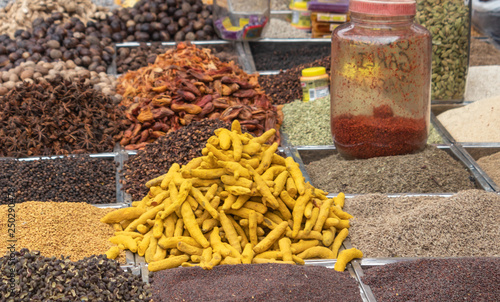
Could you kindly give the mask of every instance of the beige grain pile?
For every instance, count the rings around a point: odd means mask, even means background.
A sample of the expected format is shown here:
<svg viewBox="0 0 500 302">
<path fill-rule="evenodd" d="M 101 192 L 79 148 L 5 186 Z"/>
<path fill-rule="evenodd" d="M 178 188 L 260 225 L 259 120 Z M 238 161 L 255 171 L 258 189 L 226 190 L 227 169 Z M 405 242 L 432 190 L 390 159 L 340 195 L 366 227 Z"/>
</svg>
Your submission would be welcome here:
<svg viewBox="0 0 500 302">
<path fill-rule="evenodd" d="M 480 100 L 463 107 L 449 110 L 441 114 L 437 118 L 442 124 L 458 142 L 500 142 L 500 95 L 496 97 Z"/>
<path fill-rule="evenodd" d="M 391 198 L 380 194 L 375 194 L 359 196 L 346 200 L 344 210 L 354 216 L 349 231 L 349 236 L 353 245 L 363 251 L 365 257 L 425 257 L 500 256 L 500 195 L 478 190 L 466 190 L 449 197 L 395 197 Z"/>
<path fill-rule="evenodd" d="M 496 184 L 500 186 L 500 152 L 494 154 L 480 158 L 477 162 L 481 168 L 485 171 Z"/>
<path fill-rule="evenodd" d="M 103 209 L 84 203 L 52 202 L 33 202 L 16 203 L 15 210 L 15 228 L 16 250 L 23 248 L 40 251 L 42 255 L 49 257 L 54 256 L 58 257 L 62 255 L 69 256 L 73 262 L 93 255 L 103 254 L 113 245 L 107 240 L 115 234 L 113 228 L 106 224 L 100 222 L 101 217 L 116 209 Z M 0 210 L 0 255 L 4 255 L 7 251 L 9 236 L 7 221 L 9 212 L 7 205 L 1 205 Z M 123 262 L 124 253 L 119 261 Z"/>
</svg>

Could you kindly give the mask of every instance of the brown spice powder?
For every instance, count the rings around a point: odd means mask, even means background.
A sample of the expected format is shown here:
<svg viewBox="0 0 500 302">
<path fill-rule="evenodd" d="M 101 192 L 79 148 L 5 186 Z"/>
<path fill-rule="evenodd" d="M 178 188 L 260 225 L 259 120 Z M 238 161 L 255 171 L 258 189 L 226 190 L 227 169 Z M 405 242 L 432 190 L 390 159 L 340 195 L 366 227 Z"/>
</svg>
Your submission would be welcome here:
<svg viewBox="0 0 500 302">
<path fill-rule="evenodd" d="M 413 154 L 354 160 L 345 160 L 338 153 L 307 164 L 306 168 L 314 186 L 332 193 L 342 192 L 356 194 L 383 193 L 432 193 L 455 192 L 462 190 L 476 188 L 467 170 L 458 162 L 444 151 L 429 145 L 423 152 Z"/>
<path fill-rule="evenodd" d="M 40 251 L 43 256 L 49 257 L 54 256 L 58 257 L 62 255 L 69 256 L 72 261 L 76 261 L 92 255 L 99 255 L 104 253 L 113 245 L 107 240 L 115 234 L 113 228 L 99 221 L 102 217 L 115 209 L 101 209 L 85 203 L 51 202 L 37 202 L 32 201 L 15 205 L 15 224 L 16 250 L 27 248 L 33 251 Z M 9 235 L 7 222 L 8 216 L 8 206 L 3 204 L 0 208 L 0 255 L 4 255 L 7 251 Z M 125 260 L 123 251 L 120 261 Z"/>
<path fill-rule="evenodd" d="M 481 168 L 485 171 L 496 184 L 500 186 L 500 152 L 499 152 L 488 156 L 487 156 L 480 158 L 477 162 Z"/>
<path fill-rule="evenodd" d="M 449 197 L 389 197 L 379 194 L 359 196 L 346 200 L 344 210 L 354 216 L 350 221 L 349 235 L 353 245 L 363 251 L 365 257 L 450 257 L 473 256 L 500 256 L 500 196 L 494 193 L 477 190 L 466 190 Z"/>
</svg>

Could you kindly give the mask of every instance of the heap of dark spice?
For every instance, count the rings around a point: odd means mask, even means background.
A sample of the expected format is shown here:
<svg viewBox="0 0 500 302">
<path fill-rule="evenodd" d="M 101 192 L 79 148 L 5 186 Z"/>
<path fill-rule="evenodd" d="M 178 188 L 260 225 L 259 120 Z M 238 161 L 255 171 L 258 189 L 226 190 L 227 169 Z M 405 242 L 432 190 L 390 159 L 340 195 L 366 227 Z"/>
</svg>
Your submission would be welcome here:
<svg viewBox="0 0 500 302">
<path fill-rule="evenodd" d="M 142 199 L 149 190 L 144 184 L 148 181 L 167 172 L 173 163 L 177 163 L 181 165 L 187 164 L 192 159 L 202 155 L 201 151 L 205 146 L 207 140 L 214 134 L 214 130 L 221 128 L 230 129 L 232 124 L 218 120 L 205 119 L 201 121 L 196 121 L 178 130 L 170 132 L 153 143 L 147 144 L 144 150 L 138 151 L 137 155 L 132 157 L 124 163 L 124 169 L 121 171 L 124 177 L 123 184 L 124 190 L 131 195 L 134 200 Z"/>
<path fill-rule="evenodd" d="M 444 259 L 425 259 L 395 263 L 369 269 L 363 278 L 363 282 L 370 286 L 377 300 L 381 302 L 392 301 L 465 301 L 471 299 L 471 301 L 498 301 L 500 294 L 500 258 L 496 257 L 489 258 L 466 258 Z"/>
<path fill-rule="evenodd" d="M 76 155 L 62 158 L 21 161 L 13 159 L 0 160 L 0 204 L 6 204 L 11 200 L 9 195 L 13 193 L 14 202 L 18 203 L 27 201 L 84 202 L 95 204 L 111 203 L 116 202 L 116 165 L 114 161 L 96 158 L 92 158 L 87 155 Z"/>
<path fill-rule="evenodd" d="M 293 47 L 284 47 L 270 51 L 265 51 L 265 47 L 262 46 L 261 43 L 255 42 L 257 43 L 250 43 L 250 47 L 253 55 L 256 70 L 260 71 L 271 70 L 290 69 L 303 64 L 307 64 L 313 61 L 319 60 L 326 56 L 330 56 L 331 48 L 330 43 L 325 43 L 328 45 L 311 47 L 306 45 L 299 48 Z M 300 43 L 292 43 L 295 45 Z"/>
<path fill-rule="evenodd" d="M 263 76 L 259 76 L 259 84 L 265 92 L 272 100 L 272 104 L 276 105 L 289 103 L 302 98 L 302 89 L 300 79 L 302 69 L 313 67 L 325 67 L 327 74 L 329 74 L 330 66 L 330 55 L 321 59 L 316 60 L 310 63 L 305 63 L 289 69 L 276 75 Z"/>
<path fill-rule="evenodd" d="M 120 139 L 119 134 L 129 126 L 130 122 L 126 120 L 122 109 L 115 107 L 112 100 L 107 96 L 82 82 L 73 83 L 59 78 L 50 83 L 43 81 L 34 84 L 24 83 L 19 87 L 11 90 L 5 95 L 0 97 L 0 156 L 13 157 L 20 157 L 44 155 L 61 155 L 75 153 L 95 153 L 112 151 L 115 144 L 115 139 Z"/>
<path fill-rule="evenodd" d="M 140 277 L 123 270 L 115 260 L 106 259 L 105 255 L 93 256 L 74 262 L 64 257 L 58 258 L 54 257 L 48 258 L 43 256 L 38 252 L 31 252 L 27 249 L 23 249 L 0 259 L 0 274 L 2 281 L 0 285 L 0 301 L 7 301 L 108 301 L 133 301 L 138 302 L 151 300 L 151 293 L 150 286 L 142 282 Z"/>
<path fill-rule="evenodd" d="M 312 162 L 305 157 L 307 171 L 314 186 L 332 193 L 341 192 L 355 194 L 380 193 L 433 193 L 456 192 L 463 190 L 476 188 L 475 183 L 466 169 L 445 151 L 429 145 L 424 151 L 418 153 L 398 156 L 377 157 L 368 159 L 346 160 L 336 153 Z"/>
<path fill-rule="evenodd" d="M 356 281 L 350 277 L 348 272 L 338 272 L 321 266 L 303 266 L 284 264 L 250 264 L 246 265 L 229 265 L 217 266 L 210 270 L 204 270 L 198 267 L 190 268 L 176 268 L 153 273 L 152 281 L 153 301 L 277 301 L 362 301 Z"/>
</svg>

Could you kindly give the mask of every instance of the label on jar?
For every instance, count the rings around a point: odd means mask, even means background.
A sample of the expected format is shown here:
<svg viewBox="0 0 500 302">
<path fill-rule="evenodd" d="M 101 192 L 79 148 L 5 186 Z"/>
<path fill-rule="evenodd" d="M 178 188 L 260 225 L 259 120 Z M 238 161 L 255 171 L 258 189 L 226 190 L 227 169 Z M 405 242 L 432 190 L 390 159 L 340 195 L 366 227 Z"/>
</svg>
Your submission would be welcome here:
<svg viewBox="0 0 500 302">
<path fill-rule="evenodd" d="M 345 14 L 336 14 L 322 13 L 318 13 L 316 19 L 318 20 L 316 21 L 327 22 L 346 22 L 347 20 L 347 15 Z"/>
<path fill-rule="evenodd" d="M 303 90 L 303 102 L 313 101 L 319 98 L 324 97 L 329 95 L 329 83 L 328 78 L 324 78 L 326 79 L 320 79 L 305 81 L 301 81 L 301 86 Z"/>
<path fill-rule="evenodd" d="M 308 11 L 299 11 L 293 10 L 292 13 L 292 18 L 291 25 L 299 29 L 309 29 L 311 26 L 310 12 Z"/>
</svg>

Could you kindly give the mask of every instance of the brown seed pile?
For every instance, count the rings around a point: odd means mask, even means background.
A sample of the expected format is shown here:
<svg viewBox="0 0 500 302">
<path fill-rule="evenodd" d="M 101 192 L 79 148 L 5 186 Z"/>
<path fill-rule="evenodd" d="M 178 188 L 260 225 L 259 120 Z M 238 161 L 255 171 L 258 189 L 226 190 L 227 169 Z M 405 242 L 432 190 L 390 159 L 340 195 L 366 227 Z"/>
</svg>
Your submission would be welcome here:
<svg viewBox="0 0 500 302">
<path fill-rule="evenodd" d="M 21 161 L 11 159 L 0 161 L 0 204 L 7 204 L 10 198 L 7 192 L 12 192 L 14 202 L 19 203 L 27 201 L 82 202 L 93 204 L 116 203 L 116 165 L 114 161 L 95 158 L 83 155 L 45 160 Z"/>
<path fill-rule="evenodd" d="M 496 184 L 500 186 L 500 152 L 487 156 L 480 158 L 477 162 L 480 166 Z"/>
<path fill-rule="evenodd" d="M 35 302 L 48 301 L 101 301 L 105 302 L 126 301 L 145 302 L 150 300 L 151 295 L 150 286 L 142 282 L 141 277 L 122 270 L 117 262 L 113 260 L 106 259 L 104 255 L 90 257 L 74 262 L 67 258 L 45 257 L 37 251 L 30 251 L 23 249 L 14 253 L 12 257 L 8 256 L 0 258 L 0 264 L 2 283 L 0 283 L 0 301 L 31 301 Z M 12 269 L 14 280 L 10 281 Z"/>
<path fill-rule="evenodd" d="M 469 301 L 497 301 L 500 296 L 500 258 L 458 258 L 456 259 L 425 259 L 414 261 L 396 263 L 370 269 L 365 274 L 362 281 L 370 286 L 378 302 L 399 301 Z"/>
<path fill-rule="evenodd" d="M 0 156 L 21 157 L 43 155 L 60 155 L 74 153 L 96 153 L 112 151 L 115 145 L 115 139 L 120 139 L 119 134 L 131 123 L 124 119 L 124 111 L 113 105 L 113 101 L 106 95 L 81 82 L 72 83 L 59 78 L 50 83 L 44 82 L 37 84 L 23 83 L 20 87 L 12 89 L 5 95 L 0 97 Z"/>
<path fill-rule="evenodd" d="M 128 71 L 136 70 L 149 64 L 153 64 L 156 60 L 157 56 L 164 53 L 168 49 L 173 47 L 169 46 L 163 46 L 158 42 L 153 42 L 150 47 L 145 43 L 141 43 L 138 48 L 124 47 L 118 48 L 116 62 L 118 74 L 122 74 Z M 207 45 L 206 48 L 211 49 L 213 54 L 222 61 L 225 62 L 233 61 L 237 64 L 238 60 L 238 56 L 233 46 L 221 44 L 223 45 Z"/>
<path fill-rule="evenodd" d="M 40 251 L 43 256 L 50 257 L 69 256 L 71 260 L 76 261 L 92 255 L 104 254 L 112 245 L 108 240 L 114 233 L 113 227 L 100 222 L 101 218 L 115 209 L 101 209 L 85 203 L 49 202 L 39 202 L 31 201 L 15 205 L 15 230 L 16 248 L 25 248 Z M 7 218 L 9 209 L 7 205 L 0 205 L 0 214 L 0 255 L 6 255 L 9 237 Z"/>
<path fill-rule="evenodd" d="M 344 210 L 355 217 L 351 220 L 350 236 L 352 243 L 364 253 L 365 257 L 450 257 L 473 256 L 500 256 L 500 223 L 500 196 L 494 193 L 477 190 L 466 190 L 449 197 L 389 197 L 378 194 L 354 197 L 346 200 Z"/>
<path fill-rule="evenodd" d="M 246 265 L 229 265 L 217 266 L 210 270 L 204 270 L 200 268 L 178 268 L 155 272 L 152 279 L 153 301 L 243 301 L 247 302 L 254 301 L 309 301 L 313 302 L 334 301 L 362 301 L 356 281 L 350 277 L 348 272 L 341 273 L 324 267 L 314 266 L 300 266 L 284 264 L 248 264 Z"/>
<path fill-rule="evenodd" d="M 341 192 L 355 194 L 382 193 L 432 193 L 457 192 L 461 190 L 477 188 L 467 170 L 457 161 L 444 151 L 429 145 L 425 150 L 419 153 L 399 156 L 379 157 L 367 159 L 346 160 L 336 153 L 305 165 L 313 184 L 317 187 L 332 193 Z"/>
<path fill-rule="evenodd" d="M 297 99 L 302 99 L 302 89 L 300 81 L 301 73 L 302 69 L 312 67 L 325 67 L 327 74 L 329 74 L 330 66 L 330 56 L 328 56 L 309 63 L 299 65 L 277 75 L 263 76 L 259 76 L 259 83 L 262 88 L 271 99 L 274 105 L 290 103 Z"/>
<path fill-rule="evenodd" d="M 160 138 L 152 144 L 148 144 L 143 150 L 138 151 L 137 155 L 131 158 L 124 163 L 124 168 L 122 172 L 125 179 L 123 183 L 123 187 L 126 192 L 132 195 L 133 200 L 140 200 L 148 193 L 148 189 L 144 184 L 149 180 L 166 173 L 170 168 L 173 163 L 184 165 L 194 158 L 202 155 L 201 151 L 205 146 L 205 142 L 214 134 L 214 130 L 221 128 L 230 129 L 231 124 L 218 120 L 201 120 L 203 121 L 194 122 L 176 131 L 171 132 Z"/>
</svg>

